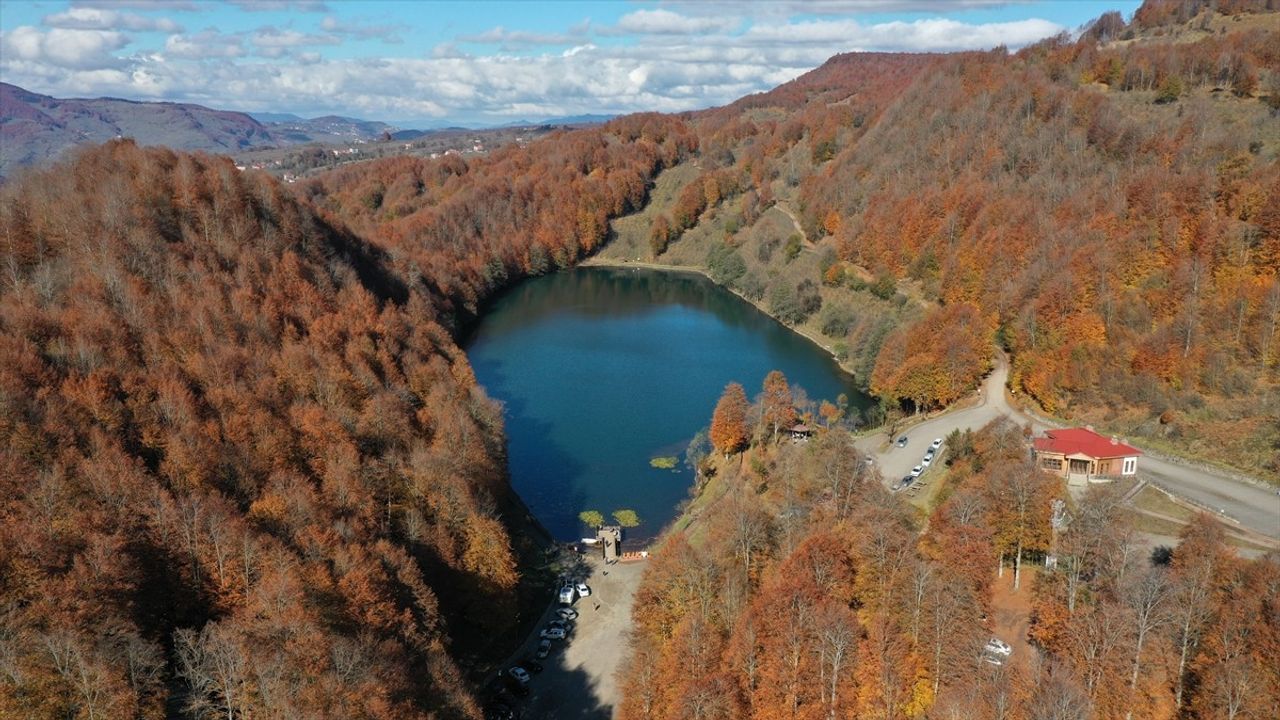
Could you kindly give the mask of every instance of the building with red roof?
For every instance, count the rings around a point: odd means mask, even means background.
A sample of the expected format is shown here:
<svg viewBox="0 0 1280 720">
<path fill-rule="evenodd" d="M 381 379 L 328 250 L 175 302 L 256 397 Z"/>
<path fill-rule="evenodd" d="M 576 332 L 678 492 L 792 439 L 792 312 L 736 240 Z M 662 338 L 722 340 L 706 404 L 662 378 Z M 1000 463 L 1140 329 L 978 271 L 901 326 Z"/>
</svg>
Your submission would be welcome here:
<svg viewBox="0 0 1280 720">
<path fill-rule="evenodd" d="M 1099 482 L 1136 474 L 1138 458 L 1142 455 L 1141 451 L 1113 437 L 1102 436 L 1088 427 L 1047 430 L 1043 436 L 1033 439 L 1033 451 L 1038 467 L 1074 482 L 1094 481 Z"/>
</svg>

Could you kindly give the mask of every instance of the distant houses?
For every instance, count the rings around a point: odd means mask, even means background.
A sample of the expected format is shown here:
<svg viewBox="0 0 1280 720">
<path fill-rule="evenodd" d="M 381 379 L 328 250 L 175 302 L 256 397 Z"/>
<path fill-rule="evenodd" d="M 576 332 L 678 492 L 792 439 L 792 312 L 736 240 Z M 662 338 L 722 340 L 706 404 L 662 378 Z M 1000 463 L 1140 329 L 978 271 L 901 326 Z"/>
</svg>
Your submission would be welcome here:
<svg viewBox="0 0 1280 720">
<path fill-rule="evenodd" d="M 1091 482 L 1106 482 L 1117 478 L 1135 475 L 1141 451 L 1113 437 L 1102 436 L 1088 427 L 1050 430 L 1033 440 L 1033 453 L 1037 466 L 1046 471 L 1067 479 L 1069 484 L 1082 485 Z"/>
</svg>

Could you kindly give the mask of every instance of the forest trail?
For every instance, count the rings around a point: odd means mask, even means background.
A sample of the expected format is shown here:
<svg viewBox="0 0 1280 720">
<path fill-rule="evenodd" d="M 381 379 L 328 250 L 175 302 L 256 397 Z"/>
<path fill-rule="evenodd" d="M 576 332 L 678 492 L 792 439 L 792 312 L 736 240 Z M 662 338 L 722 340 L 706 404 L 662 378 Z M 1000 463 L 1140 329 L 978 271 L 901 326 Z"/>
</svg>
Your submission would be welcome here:
<svg viewBox="0 0 1280 720">
<path fill-rule="evenodd" d="M 796 231 L 800 236 L 805 247 L 810 248 L 814 247 L 814 243 L 809 239 L 797 217 L 784 201 L 779 200 L 775 202 L 774 207 L 788 217 L 791 221 Z"/>
</svg>

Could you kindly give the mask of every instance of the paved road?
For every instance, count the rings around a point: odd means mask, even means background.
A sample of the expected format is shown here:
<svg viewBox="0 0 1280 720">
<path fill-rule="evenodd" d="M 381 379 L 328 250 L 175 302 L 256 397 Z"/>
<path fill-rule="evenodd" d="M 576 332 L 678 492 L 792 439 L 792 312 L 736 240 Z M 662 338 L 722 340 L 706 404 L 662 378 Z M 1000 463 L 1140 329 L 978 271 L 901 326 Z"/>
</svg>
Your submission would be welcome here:
<svg viewBox="0 0 1280 720">
<path fill-rule="evenodd" d="M 1008 364 L 1000 363 L 987 377 L 980 390 L 981 398 L 976 405 L 952 411 L 914 425 L 897 434 L 908 438 L 908 445 L 902 449 L 888 443 L 888 436 L 882 432 L 858 439 L 855 444 L 861 452 L 872 456 L 886 483 L 895 483 L 908 474 L 914 466 L 919 464 L 934 438 L 945 438 L 954 430 L 979 429 L 1002 415 L 1011 415 L 1015 412 L 1005 401 L 1004 388 L 1008 375 Z M 939 471 L 932 467 L 925 470 L 924 477 Z"/>
<path fill-rule="evenodd" d="M 1139 475 L 1179 496 L 1217 511 L 1246 528 L 1274 538 L 1280 538 L 1280 496 L 1275 488 L 1242 482 L 1211 470 L 1178 464 L 1146 455 L 1139 462 Z M 956 429 L 978 429 L 1000 416 L 1007 416 L 1021 424 L 1030 424 L 1036 433 L 1049 429 L 1046 423 L 1022 413 L 1008 404 L 1005 393 L 1008 365 L 1001 359 L 981 387 L 981 400 L 977 404 L 924 421 L 899 434 L 908 436 L 908 445 L 904 448 L 887 445 L 887 436 L 882 433 L 859 439 L 856 444 L 861 451 L 873 457 L 887 483 L 896 483 L 919 463 L 932 440 L 945 437 Z"/>
</svg>

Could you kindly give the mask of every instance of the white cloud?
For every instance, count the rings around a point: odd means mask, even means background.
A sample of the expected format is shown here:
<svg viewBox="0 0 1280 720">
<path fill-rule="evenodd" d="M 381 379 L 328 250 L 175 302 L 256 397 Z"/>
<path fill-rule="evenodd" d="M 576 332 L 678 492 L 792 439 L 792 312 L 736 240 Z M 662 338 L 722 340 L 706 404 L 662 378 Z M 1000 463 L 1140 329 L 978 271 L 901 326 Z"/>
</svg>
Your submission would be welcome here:
<svg viewBox="0 0 1280 720">
<path fill-rule="evenodd" d="M 323 48 L 376 29 L 330 16 L 299 28 L 264 27 L 252 32 L 224 34 L 212 29 L 196 33 L 171 33 L 160 52 L 116 57 L 129 39 L 118 31 L 57 28 L 45 32 L 23 27 L 1 35 L 0 77 L 33 90 L 58 96 L 94 94 L 185 101 L 232 109 L 289 111 L 307 115 L 336 113 L 394 120 L 442 117 L 465 120 L 535 117 L 593 112 L 680 111 L 722 104 L 792 79 L 839 53 L 855 50 L 936 51 L 1024 45 L 1063 29 L 1043 19 L 981 25 L 940 18 L 906 22 L 867 24 L 827 15 L 801 22 L 785 18 L 754 21 L 673 12 L 665 9 L 630 12 L 616 25 L 601 29 L 584 22 L 563 33 L 534 33 L 504 26 L 442 43 L 416 57 L 327 58 Z M 497 44 L 500 52 L 483 54 L 460 51 L 458 43 Z M 88 34 L 64 46 L 52 40 L 55 32 Z M 628 33 L 626 42 L 601 37 Z"/>
<path fill-rule="evenodd" d="M 778 25 L 754 25 L 739 40 L 754 45 L 805 44 L 842 44 L 851 50 L 866 50 L 947 51 L 988 48 L 1003 44 L 1018 47 L 1061 32 L 1066 28 L 1046 20 L 1032 19 L 1000 23 L 970 24 L 944 18 L 931 18 L 907 22 L 900 21 L 867 25 L 851 20 L 816 21 Z"/>
<path fill-rule="evenodd" d="M 28 26 L 20 26 L 11 31 L 0 33 L 0 56 L 6 64 L 11 60 L 50 64 L 56 67 L 75 69 L 97 69 L 119 65 L 122 61 L 110 54 L 126 46 L 130 41 L 126 35 L 113 31 L 54 28 L 47 31 Z"/>
<path fill-rule="evenodd" d="M 329 8 L 325 3 L 318 0 L 225 0 L 230 4 L 246 11 L 255 12 L 279 12 L 284 11 L 307 12 L 328 12 Z"/>
<path fill-rule="evenodd" d="M 236 35 L 224 35 L 211 28 L 198 33 L 187 35 L 171 35 L 166 40 L 164 48 L 164 56 L 171 58 L 191 59 L 196 60 L 214 58 L 231 58 L 240 57 L 245 54 L 242 36 Z"/>
<path fill-rule="evenodd" d="M 181 26 L 167 18 L 153 18 L 130 13 L 122 13 L 114 10 L 86 7 L 73 7 L 63 12 L 44 16 L 42 21 L 45 26 L 59 28 L 89 30 L 102 30 L 155 31 L 171 33 L 182 32 Z"/>
<path fill-rule="evenodd" d="M 563 45 L 578 42 L 582 37 L 567 33 L 560 34 L 544 33 L 537 33 L 515 30 L 510 30 L 502 26 L 497 26 L 481 33 L 461 36 L 457 38 L 460 42 L 483 44 L 497 44 L 507 48 L 512 48 L 545 45 Z"/>
<path fill-rule="evenodd" d="M 121 9 L 162 10 L 193 12 L 200 9 L 195 1 L 189 0 L 71 0 L 71 8 L 97 8 L 114 10 Z"/>
<path fill-rule="evenodd" d="M 341 38 L 332 34 L 319 34 L 305 33 L 291 29 L 279 29 L 269 26 L 258 29 L 252 36 L 252 43 L 257 48 L 259 53 L 267 57 L 282 57 L 290 50 L 295 48 L 338 45 L 342 42 Z"/>
<path fill-rule="evenodd" d="M 959 10 L 1001 7 L 1016 4 L 1025 4 L 1030 0 L 804 0 L 797 2 L 788 2 L 783 4 L 782 9 L 793 13 L 826 14 L 891 13 L 900 12 L 953 12 Z"/>
<path fill-rule="evenodd" d="M 697 16 L 684 15 L 664 9 L 647 10 L 643 9 L 626 14 L 611 28 L 601 29 L 603 34 L 670 35 L 689 35 L 732 31 L 741 25 L 741 18 L 721 14 Z"/>
<path fill-rule="evenodd" d="M 354 21 L 341 20 L 329 14 L 320 23 L 320 28 L 326 32 L 362 39 L 381 39 L 385 42 L 392 43 L 400 43 L 399 29 L 391 25 L 364 25 Z"/>
</svg>

